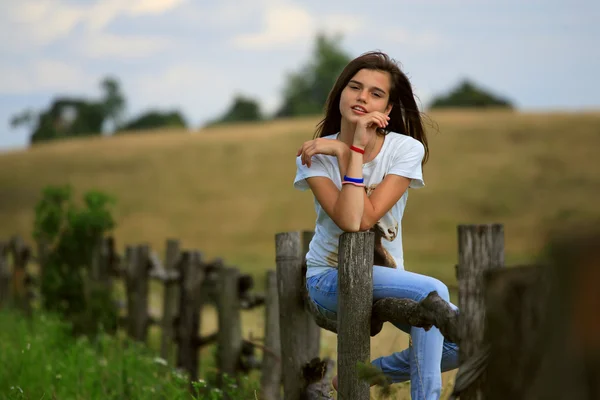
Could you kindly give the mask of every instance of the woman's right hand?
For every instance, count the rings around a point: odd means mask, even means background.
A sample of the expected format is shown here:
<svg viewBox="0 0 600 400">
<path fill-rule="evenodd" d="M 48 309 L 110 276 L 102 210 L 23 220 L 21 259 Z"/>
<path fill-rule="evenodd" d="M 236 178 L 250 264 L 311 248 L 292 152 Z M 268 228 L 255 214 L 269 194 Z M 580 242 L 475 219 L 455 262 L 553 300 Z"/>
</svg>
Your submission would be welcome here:
<svg viewBox="0 0 600 400">
<path fill-rule="evenodd" d="M 377 128 L 384 128 L 388 125 L 390 117 L 384 113 L 375 111 L 366 114 L 360 117 L 357 122 L 353 140 L 353 145 L 364 148 L 376 134 Z"/>
<path fill-rule="evenodd" d="M 302 156 L 302 165 L 311 166 L 312 156 L 319 154 L 329 155 L 338 157 L 342 156 L 345 152 L 349 151 L 349 147 L 344 143 L 338 140 L 319 138 L 307 141 L 306 141 L 297 152 L 297 156 Z"/>
</svg>

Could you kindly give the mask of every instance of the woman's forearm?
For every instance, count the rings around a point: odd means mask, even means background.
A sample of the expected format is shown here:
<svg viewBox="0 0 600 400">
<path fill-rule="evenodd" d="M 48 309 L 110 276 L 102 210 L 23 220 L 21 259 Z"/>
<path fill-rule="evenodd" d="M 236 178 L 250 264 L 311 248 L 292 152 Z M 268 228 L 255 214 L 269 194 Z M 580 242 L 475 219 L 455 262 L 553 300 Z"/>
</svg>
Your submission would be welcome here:
<svg viewBox="0 0 600 400">
<path fill-rule="evenodd" d="M 360 226 L 359 230 L 368 230 L 372 224 L 368 220 L 369 210 L 373 211 L 373 206 L 363 187 L 363 193 L 363 212 L 361 216 Z M 347 148 L 349 150 L 340 152 L 337 156 L 339 171 L 340 169 L 340 178 L 343 179 L 344 175 L 352 176 L 347 173 L 348 164 L 350 160 L 350 153 L 354 153 Z M 348 184 L 343 186 L 349 186 Z M 362 165 L 361 168 L 362 171 Z"/>
<path fill-rule="evenodd" d="M 341 190 L 334 207 L 335 219 L 342 230 L 349 232 L 357 232 L 360 228 L 365 206 L 365 192 L 364 188 L 350 184 L 343 184 Z M 340 170 L 342 177 L 345 175 L 351 178 L 362 178 L 362 165 L 363 159 L 362 154 L 352 151 L 348 151 L 338 157 L 338 161 L 340 165 Z"/>
</svg>

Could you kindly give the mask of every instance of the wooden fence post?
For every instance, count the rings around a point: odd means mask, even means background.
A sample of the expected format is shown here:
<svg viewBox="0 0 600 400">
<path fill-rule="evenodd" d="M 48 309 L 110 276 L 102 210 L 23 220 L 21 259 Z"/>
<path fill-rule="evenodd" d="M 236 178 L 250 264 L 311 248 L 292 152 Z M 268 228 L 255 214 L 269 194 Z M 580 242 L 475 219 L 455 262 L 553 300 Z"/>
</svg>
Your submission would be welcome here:
<svg viewBox="0 0 600 400">
<path fill-rule="evenodd" d="M 148 301 L 149 281 L 148 277 L 149 263 L 149 245 L 134 246 L 128 253 L 129 258 L 127 262 L 126 274 L 127 304 L 127 308 L 128 312 L 127 317 L 128 335 L 132 338 L 142 342 L 146 342 L 149 323 Z"/>
<path fill-rule="evenodd" d="M 276 266 L 278 286 L 280 329 L 282 363 L 281 368 L 285 373 L 283 378 L 284 400 L 300 400 L 307 385 L 302 372 L 302 367 L 313 359 L 319 356 L 318 349 L 318 343 L 314 343 L 314 337 L 318 337 L 316 330 L 320 329 L 316 324 L 310 314 L 306 311 L 302 295 L 305 284 L 305 279 L 302 273 L 302 247 L 300 232 L 283 232 L 275 235 L 276 255 Z"/>
<path fill-rule="evenodd" d="M 356 233 L 343 233 L 339 238 L 338 309 L 338 389 L 339 397 L 343 399 L 369 399 L 370 393 L 369 383 L 359 378 L 357 364 L 362 362 L 368 365 L 370 361 L 370 335 L 373 281 L 372 276 L 374 237 L 374 232 L 360 232 Z"/>
<path fill-rule="evenodd" d="M 108 238 L 101 238 L 94 249 L 92 258 L 90 276 L 93 284 L 102 290 L 110 291 L 112 288 L 111 265 L 110 266 L 111 258 L 111 253 L 110 242 Z M 44 248 L 41 243 L 38 248 Z"/>
<path fill-rule="evenodd" d="M 310 321 L 309 325 L 313 327 L 306 332 L 309 334 L 308 341 L 309 345 L 308 352 L 315 357 L 318 357 L 320 353 L 320 348 L 321 330 L 315 322 L 313 317 L 309 316 Z M 302 231 L 302 251 L 303 267 L 306 266 L 305 260 L 308 252 L 310 243 L 314 235 L 314 231 Z M 301 291 L 303 299 L 308 298 L 305 275 L 307 270 L 303 269 L 302 272 L 302 282 Z"/>
<path fill-rule="evenodd" d="M 178 308 L 179 284 L 176 280 L 167 279 L 164 285 L 163 311 L 162 320 L 161 346 L 160 351 L 161 358 L 171 363 L 173 341 L 174 337 L 174 324 Z M 168 275 L 175 271 L 181 255 L 179 240 L 169 239 L 166 244 L 165 269 Z"/>
<path fill-rule="evenodd" d="M 485 309 L 484 276 L 486 271 L 504 266 L 504 230 L 502 224 L 484 224 L 480 225 L 458 225 L 458 252 L 459 257 L 457 269 L 459 291 L 460 327 L 460 333 L 461 341 L 459 351 L 459 357 L 462 363 L 479 353 L 483 348 L 484 341 Z M 484 381 L 480 381 L 461 394 L 461 400 L 479 400 L 484 399 L 481 386 Z"/>
<path fill-rule="evenodd" d="M 178 344 L 177 353 L 177 366 L 182 368 L 188 372 L 191 381 L 197 380 L 198 376 L 199 356 L 198 351 L 200 328 L 200 311 L 201 287 L 204 280 L 205 274 L 201 253 L 197 251 L 186 251 L 182 253 L 182 259 L 180 265 L 180 290 L 179 311 L 177 321 L 176 335 Z"/>
<path fill-rule="evenodd" d="M 13 265 L 11 291 L 12 299 L 19 308 L 28 315 L 31 313 L 30 294 L 27 285 L 27 267 L 31 254 L 30 250 L 20 236 L 15 236 L 11 241 L 11 245 Z"/>
<path fill-rule="evenodd" d="M 261 394 L 260 398 L 264 400 L 280 400 L 281 382 L 281 348 L 279 318 L 279 304 L 276 271 L 268 270 L 266 276 L 266 292 L 265 315 L 265 338 L 264 343 L 265 349 L 263 353 L 261 377 Z"/>
<path fill-rule="evenodd" d="M 0 242 L 0 308 L 6 305 L 10 298 L 10 294 L 9 292 L 10 288 L 11 274 L 9 267 L 8 258 L 8 244 L 5 242 Z"/>
<path fill-rule="evenodd" d="M 242 344 L 241 318 L 240 309 L 240 301 L 238 291 L 239 270 L 235 268 L 231 268 L 225 267 L 220 270 L 217 287 L 219 288 L 217 304 L 218 306 L 218 352 L 219 384 L 223 384 L 223 375 L 226 374 L 232 378 L 236 375 Z"/>
</svg>

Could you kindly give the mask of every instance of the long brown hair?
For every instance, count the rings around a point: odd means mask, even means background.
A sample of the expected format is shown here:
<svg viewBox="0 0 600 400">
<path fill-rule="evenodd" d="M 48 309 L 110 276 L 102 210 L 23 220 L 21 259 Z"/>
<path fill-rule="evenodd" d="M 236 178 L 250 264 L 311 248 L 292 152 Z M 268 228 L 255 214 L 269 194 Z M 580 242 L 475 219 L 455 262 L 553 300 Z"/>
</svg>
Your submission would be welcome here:
<svg viewBox="0 0 600 400">
<path fill-rule="evenodd" d="M 421 114 L 418 109 L 410 82 L 406 75 L 402 72 L 396 62 L 384 53 L 375 51 L 365 53 L 351 61 L 342 71 L 330 92 L 325 107 L 325 118 L 318 124 L 314 137 L 316 138 L 334 134 L 341 130 L 341 114 L 339 107 L 341 93 L 352 77 L 362 69 L 377 70 L 387 72 L 391 75 L 391 83 L 389 103 L 393 105 L 390 115 L 389 124 L 383 133 L 395 132 L 413 137 L 422 143 L 425 149 L 423 164 L 427 162 L 429 154 L 428 143 L 421 118 Z"/>
</svg>

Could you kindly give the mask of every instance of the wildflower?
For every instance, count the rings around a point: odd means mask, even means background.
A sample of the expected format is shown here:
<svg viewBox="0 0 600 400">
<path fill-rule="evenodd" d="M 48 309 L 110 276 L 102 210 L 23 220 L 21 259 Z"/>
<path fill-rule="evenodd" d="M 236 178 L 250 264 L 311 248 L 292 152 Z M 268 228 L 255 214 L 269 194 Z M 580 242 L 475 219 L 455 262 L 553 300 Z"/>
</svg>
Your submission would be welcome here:
<svg viewBox="0 0 600 400">
<path fill-rule="evenodd" d="M 155 357 L 153 361 L 157 364 L 164 365 L 162 366 L 167 366 L 167 361 L 164 359 L 160 357 Z"/>
</svg>

